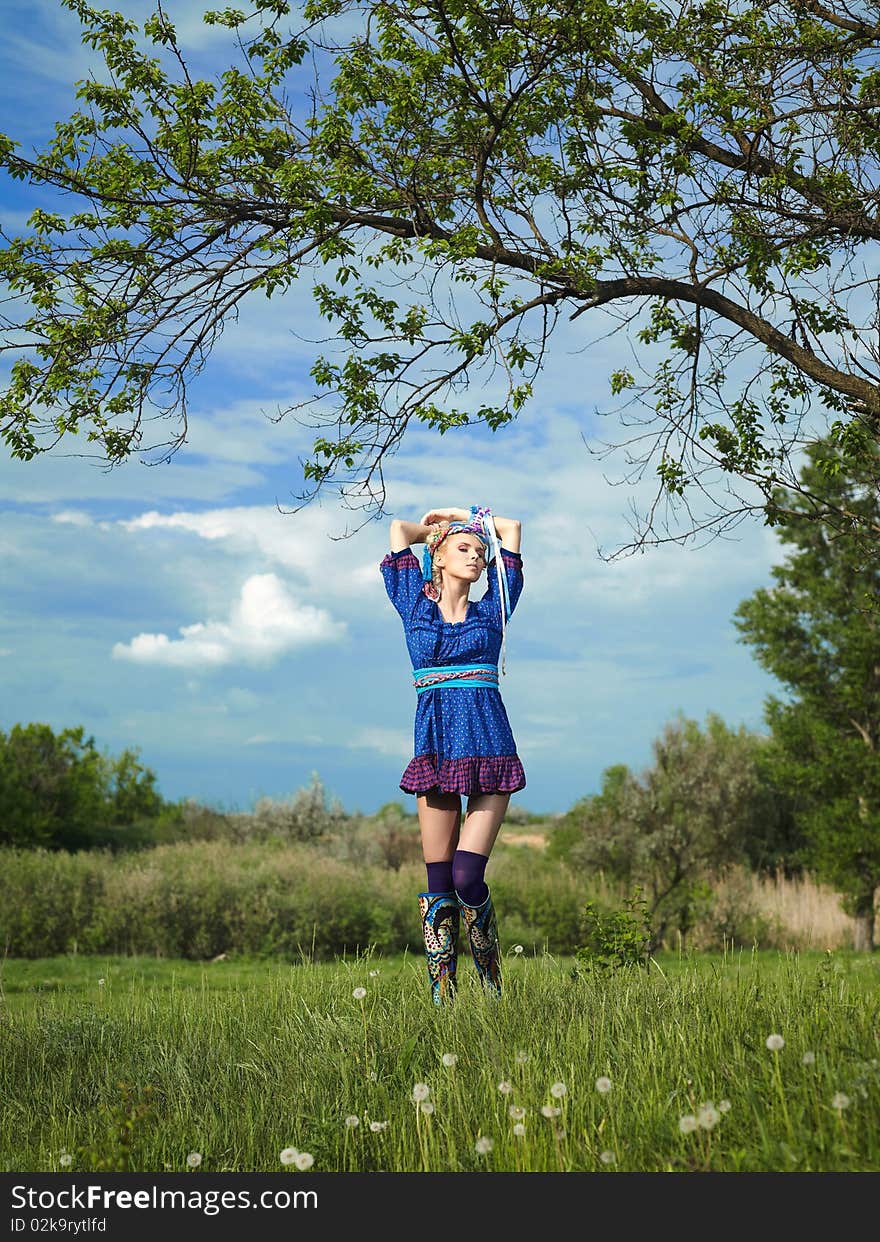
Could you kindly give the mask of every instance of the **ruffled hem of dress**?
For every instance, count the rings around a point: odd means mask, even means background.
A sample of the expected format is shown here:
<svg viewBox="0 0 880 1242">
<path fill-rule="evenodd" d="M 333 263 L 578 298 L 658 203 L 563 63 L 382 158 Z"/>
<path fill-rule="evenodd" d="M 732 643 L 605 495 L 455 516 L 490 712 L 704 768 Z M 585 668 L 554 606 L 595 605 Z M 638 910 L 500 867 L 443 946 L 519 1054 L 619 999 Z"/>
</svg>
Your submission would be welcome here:
<svg viewBox="0 0 880 1242">
<path fill-rule="evenodd" d="M 438 767 L 436 754 L 424 754 L 411 759 L 398 786 L 405 792 L 415 794 L 428 792 L 437 789 L 441 792 L 467 794 L 515 792 L 525 787 L 526 779 L 522 764 L 517 755 L 497 756 L 478 756 L 444 760 Z"/>
</svg>

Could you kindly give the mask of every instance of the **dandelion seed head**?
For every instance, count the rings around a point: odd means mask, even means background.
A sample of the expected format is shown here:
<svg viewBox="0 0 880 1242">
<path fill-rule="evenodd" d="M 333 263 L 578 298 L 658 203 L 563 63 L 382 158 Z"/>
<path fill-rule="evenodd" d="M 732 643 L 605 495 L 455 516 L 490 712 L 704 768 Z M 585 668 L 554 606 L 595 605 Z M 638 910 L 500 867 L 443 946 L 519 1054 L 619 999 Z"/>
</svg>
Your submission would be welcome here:
<svg viewBox="0 0 880 1242">
<path fill-rule="evenodd" d="M 832 1098 L 831 1103 L 831 1107 L 838 1111 L 842 1111 L 850 1106 L 851 1102 L 850 1097 L 842 1092 L 836 1092 Z"/>
<path fill-rule="evenodd" d="M 550 1090 L 550 1094 L 555 1098 L 563 1098 L 567 1093 L 567 1088 L 564 1082 L 559 1081 L 551 1085 Z"/>
<path fill-rule="evenodd" d="M 697 1116 L 699 1126 L 704 1129 L 710 1130 L 717 1124 L 720 1119 L 720 1113 L 710 1101 L 700 1106 Z"/>
<path fill-rule="evenodd" d="M 427 1083 L 421 1082 L 417 1082 L 412 1089 L 412 1097 L 415 1102 L 425 1101 L 430 1094 L 430 1087 Z"/>
<path fill-rule="evenodd" d="M 553 1118 L 558 1116 L 561 1114 L 561 1110 L 558 1106 L 548 1105 L 543 1105 L 540 1111 L 545 1118 Z"/>
<path fill-rule="evenodd" d="M 802 1059 L 802 1064 L 807 1065 L 811 1065 L 815 1063 L 816 1055 L 814 1051 L 809 1050 L 804 1052 Z"/>
<path fill-rule="evenodd" d="M 720 1113 L 724 1114 L 728 1113 L 731 1109 L 731 1102 L 726 1099 L 722 1099 L 718 1105 L 718 1109 Z"/>
<path fill-rule="evenodd" d="M 104 987 L 105 985 L 105 979 L 103 978 L 99 978 L 97 982 L 98 986 L 100 987 Z"/>
<path fill-rule="evenodd" d="M 512 1127 L 512 1129 L 514 1136 L 519 1137 L 524 1137 L 525 1133 L 525 1127 L 523 1123 L 519 1122 Z"/>
<path fill-rule="evenodd" d="M 516 1051 L 515 1058 L 517 1064 L 526 1064 L 530 1058 L 530 1054 L 524 1050 Z"/>
<path fill-rule="evenodd" d="M 612 1088 L 612 1083 L 609 1077 L 605 1076 L 601 1076 L 595 1080 L 595 1089 L 601 1094 L 606 1094 L 610 1092 Z"/>
<path fill-rule="evenodd" d="M 389 1124 L 387 1120 L 375 1120 L 370 1122 L 370 1130 L 375 1133 L 386 1130 Z"/>
<path fill-rule="evenodd" d="M 352 995 L 354 999 L 359 1000 L 363 999 L 366 995 L 366 990 L 363 986 L 359 986 L 353 989 Z"/>
<path fill-rule="evenodd" d="M 526 1116 L 526 1110 L 524 1107 L 517 1105 L 512 1105 L 509 1109 L 509 1114 L 512 1119 L 516 1121 L 521 1120 Z"/>
<path fill-rule="evenodd" d="M 360 1118 L 354 1114 L 346 1116 L 344 1123 L 347 1128 L 356 1128 L 360 1123 Z"/>
<path fill-rule="evenodd" d="M 697 1129 L 699 1124 L 697 1119 L 694 1115 L 688 1114 L 680 1117 L 679 1122 L 679 1128 L 682 1134 L 686 1134 L 691 1133 Z"/>
<path fill-rule="evenodd" d="M 285 1165 L 290 1165 L 294 1163 L 299 1153 L 297 1149 L 293 1147 L 285 1147 L 280 1153 L 280 1162 Z"/>
<path fill-rule="evenodd" d="M 294 1161 L 298 1169 L 304 1171 L 310 1168 L 314 1163 L 314 1156 L 307 1152 L 298 1152 Z"/>
<path fill-rule="evenodd" d="M 73 1158 L 71 1154 L 66 1152 L 63 1152 L 58 1159 L 60 1165 L 67 1168 L 72 1162 Z"/>
<path fill-rule="evenodd" d="M 512 1084 L 508 1081 L 502 1081 L 497 1084 L 497 1088 L 500 1093 L 504 1095 L 510 1094 L 513 1089 Z"/>
<path fill-rule="evenodd" d="M 491 1152 L 494 1146 L 494 1142 L 490 1137 L 482 1136 L 476 1140 L 475 1147 L 477 1154 L 483 1155 Z"/>
<path fill-rule="evenodd" d="M 513 946 L 513 950 L 514 954 L 519 955 L 524 952 L 524 948 L 522 944 L 517 944 Z"/>
<path fill-rule="evenodd" d="M 457 1064 L 458 1058 L 457 1054 L 450 1052 L 446 1052 L 442 1054 L 441 1060 L 443 1065 L 447 1067 L 453 1067 Z"/>
<path fill-rule="evenodd" d="M 780 1034 L 772 1033 L 766 1038 L 766 1047 L 771 1051 L 775 1052 L 779 1051 L 783 1048 L 785 1043 L 784 1039 Z"/>
<path fill-rule="evenodd" d="M 369 977 L 373 978 L 378 977 L 379 973 L 380 973 L 378 969 L 374 969 L 369 971 Z"/>
<path fill-rule="evenodd" d="M 186 1160 L 187 1165 L 192 1168 L 198 1167 L 202 1162 L 202 1155 L 198 1152 L 192 1151 L 187 1155 Z"/>
<path fill-rule="evenodd" d="M 420 1100 L 419 1107 L 421 1112 L 428 1115 L 433 1114 L 435 1107 L 433 1103 L 429 1100 Z"/>
<path fill-rule="evenodd" d="M 599 1158 L 601 1162 L 607 1165 L 615 1164 L 617 1160 L 616 1154 L 610 1150 L 601 1151 Z"/>
</svg>

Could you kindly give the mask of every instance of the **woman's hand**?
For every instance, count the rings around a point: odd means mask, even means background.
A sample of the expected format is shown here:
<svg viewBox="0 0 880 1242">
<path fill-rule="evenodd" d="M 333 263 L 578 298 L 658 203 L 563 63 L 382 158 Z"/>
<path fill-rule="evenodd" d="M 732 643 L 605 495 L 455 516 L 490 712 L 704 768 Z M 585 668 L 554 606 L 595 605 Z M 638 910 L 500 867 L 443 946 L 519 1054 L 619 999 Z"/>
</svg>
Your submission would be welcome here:
<svg viewBox="0 0 880 1242">
<path fill-rule="evenodd" d="M 458 508 L 436 508 L 426 512 L 421 519 L 422 525 L 432 525 L 439 522 L 466 521 L 470 516 L 470 510 Z"/>
</svg>

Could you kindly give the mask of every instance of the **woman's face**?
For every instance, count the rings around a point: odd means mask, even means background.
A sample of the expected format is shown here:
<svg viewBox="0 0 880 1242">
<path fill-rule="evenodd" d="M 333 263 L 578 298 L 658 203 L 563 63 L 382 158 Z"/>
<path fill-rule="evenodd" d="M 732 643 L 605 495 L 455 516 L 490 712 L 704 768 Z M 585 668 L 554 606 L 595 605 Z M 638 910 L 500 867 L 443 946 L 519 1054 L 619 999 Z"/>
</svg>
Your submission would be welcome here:
<svg viewBox="0 0 880 1242">
<path fill-rule="evenodd" d="M 441 567 L 446 575 L 472 582 L 478 579 L 485 565 L 485 548 L 482 542 L 477 536 L 463 532 L 456 532 L 444 540 L 435 557 L 435 563 Z"/>
</svg>

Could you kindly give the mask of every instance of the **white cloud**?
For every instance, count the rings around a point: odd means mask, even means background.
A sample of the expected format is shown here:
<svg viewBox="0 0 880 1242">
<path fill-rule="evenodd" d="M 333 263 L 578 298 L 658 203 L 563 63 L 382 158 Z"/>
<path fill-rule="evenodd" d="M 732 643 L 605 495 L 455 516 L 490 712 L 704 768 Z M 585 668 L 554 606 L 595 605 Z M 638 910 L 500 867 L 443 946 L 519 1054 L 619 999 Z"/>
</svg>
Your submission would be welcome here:
<svg viewBox="0 0 880 1242">
<path fill-rule="evenodd" d="M 315 435 L 290 418 L 278 418 L 278 407 L 285 410 L 304 395 L 295 384 L 285 386 L 284 391 L 273 394 L 273 389 L 265 374 L 261 390 L 265 392 L 265 398 L 258 401 L 248 398 L 188 413 L 186 443 L 179 453 L 201 455 L 213 462 L 247 463 L 252 466 L 288 463 L 300 453 L 311 448 Z"/>
<path fill-rule="evenodd" d="M 259 746 L 266 745 L 291 747 L 329 745 L 334 744 L 323 736 L 312 732 L 300 733 L 295 732 L 282 735 L 260 733 L 247 737 L 242 744 L 250 746 Z"/>
<path fill-rule="evenodd" d="M 344 737 L 340 739 L 349 749 L 363 749 L 375 751 L 385 757 L 407 760 L 413 756 L 413 732 L 373 727 L 368 727 L 362 729 L 350 738 Z"/>
<path fill-rule="evenodd" d="M 228 710 L 236 714 L 247 714 L 257 709 L 261 704 L 261 698 L 251 690 L 236 687 L 231 687 L 226 694 L 226 706 Z"/>
<path fill-rule="evenodd" d="M 251 576 L 245 583 L 227 621 L 199 622 L 180 628 L 181 639 L 171 639 L 165 634 L 141 633 L 127 644 L 117 643 L 113 648 L 113 658 L 183 668 L 209 668 L 234 663 L 269 664 L 285 652 L 306 646 L 338 641 L 346 632 L 346 624 L 334 621 L 327 611 L 295 602 L 280 580 L 272 573 Z"/>
<path fill-rule="evenodd" d="M 93 521 L 88 514 L 78 510 L 63 510 L 53 515 L 52 520 L 57 523 L 62 524 L 67 524 L 79 527 L 85 527 L 93 525 Z"/>
<path fill-rule="evenodd" d="M 561 753 L 557 737 L 551 737 L 536 735 L 527 735 L 517 742 L 517 754 L 523 758 L 546 751 L 552 748 L 555 753 Z"/>
<path fill-rule="evenodd" d="M 297 573 L 308 588 L 325 597 L 351 598 L 372 587 L 377 597 L 382 589 L 375 556 L 365 563 L 363 547 L 354 540 L 331 540 L 332 527 L 339 525 L 339 515 L 316 508 L 309 508 L 295 515 L 284 514 L 269 506 L 242 506 L 234 508 L 164 514 L 153 510 L 119 523 L 126 531 L 176 530 L 197 535 L 201 539 L 220 544 L 231 553 L 252 559 L 255 553 L 269 563 Z"/>
</svg>

